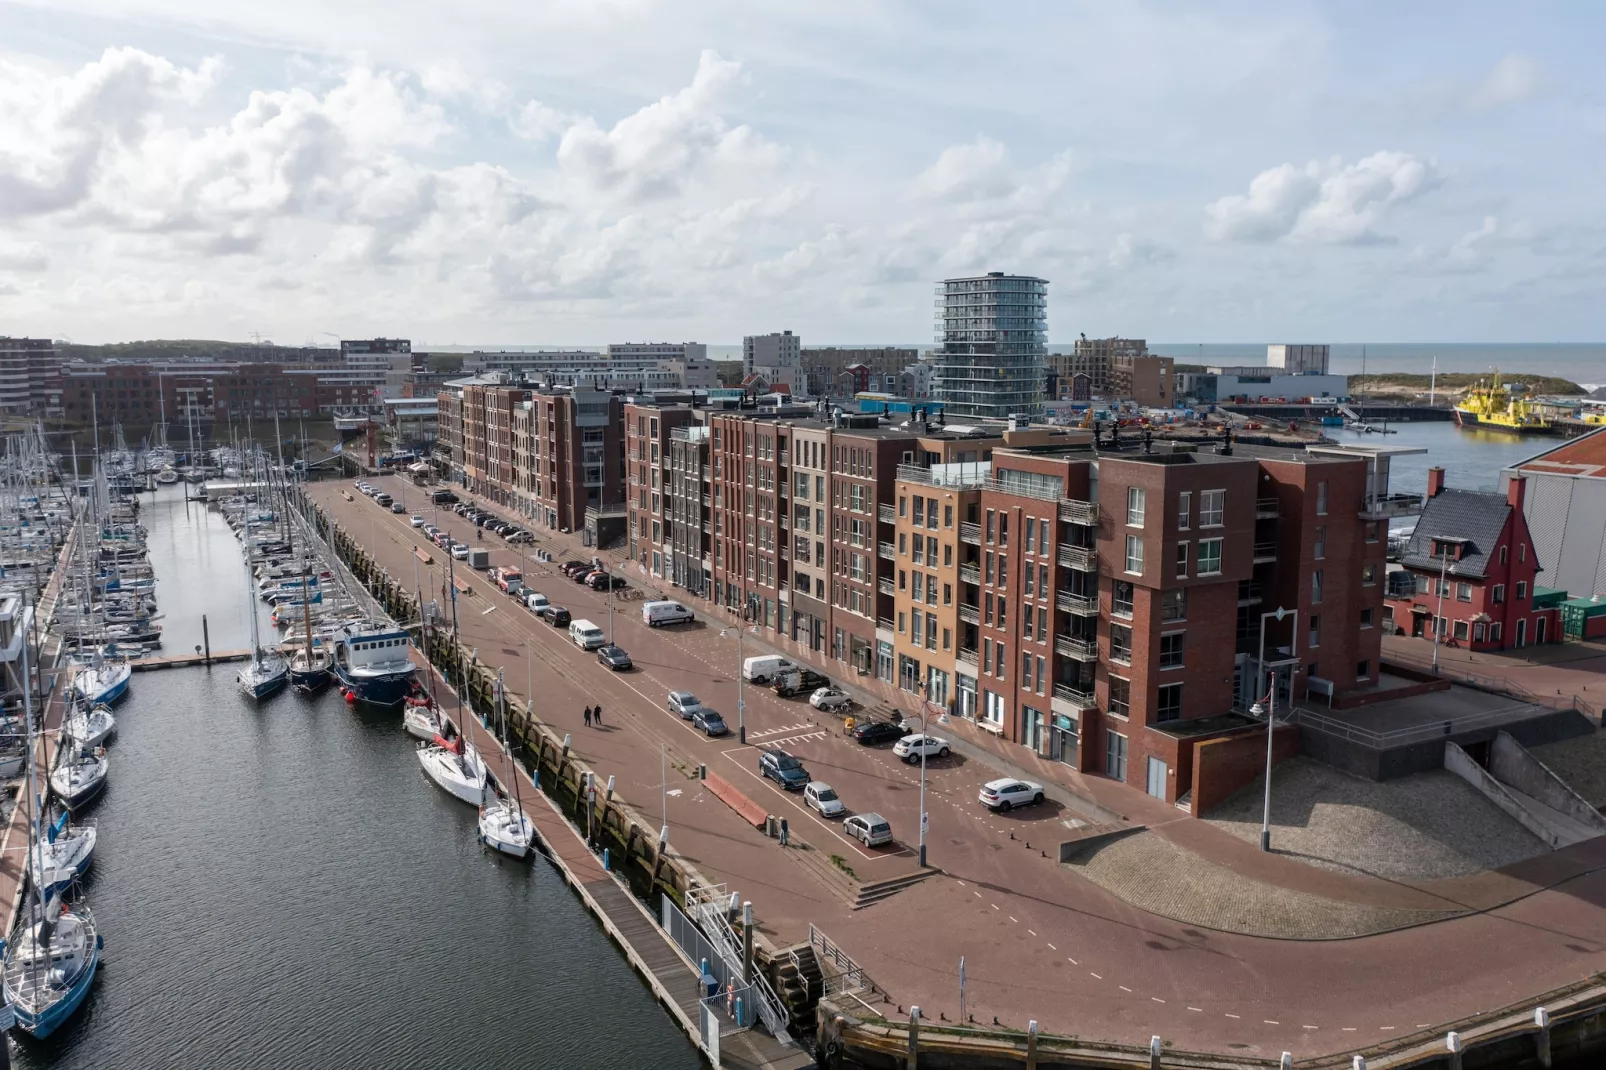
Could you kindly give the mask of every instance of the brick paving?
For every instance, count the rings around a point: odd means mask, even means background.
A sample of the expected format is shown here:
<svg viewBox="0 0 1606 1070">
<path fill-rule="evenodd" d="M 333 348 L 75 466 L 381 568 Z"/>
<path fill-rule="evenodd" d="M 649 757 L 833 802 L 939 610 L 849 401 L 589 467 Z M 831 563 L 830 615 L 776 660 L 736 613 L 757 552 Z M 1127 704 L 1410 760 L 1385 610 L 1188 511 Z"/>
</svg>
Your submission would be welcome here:
<svg viewBox="0 0 1606 1070">
<path fill-rule="evenodd" d="M 736 645 L 721 611 L 692 599 L 700 623 L 649 632 L 632 602 L 619 605 L 618 638 L 637 661 L 638 671 L 615 675 L 504 597 L 479 584 L 457 607 L 464 641 L 522 690 L 526 664 L 533 662 L 538 715 L 573 738 L 589 766 L 618 774 L 621 795 L 649 818 L 658 818 L 660 746 L 669 748 L 672 786 L 684 792 L 668 800 L 671 847 L 754 902 L 762 930 L 782 946 L 798 939 L 812 922 L 844 946 L 898 1002 L 955 1017 L 957 957 L 967 956 L 968 1004 L 979 1021 L 1039 1019 L 1046 1031 L 1139 1044 L 1156 1032 L 1183 1049 L 1304 1057 L 1350 1049 L 1551 989 L 1606 965 L 1606 839 L 1536 858 L 1505 874 L 1486 873 L 1420 886 L 1322 870 L 1255 847 L 1123 785 L 1071 771 L 957 723 L 942 729 L 963 745 L 928 769 L 931 861 L 941 873 L 873 906 L 856 911 L 820 863 L 840 853 L 864 882 L 913 872 L 919 771 L 841 737 L 838 719 L 748 688 L 750 745 L 702 739 L 662 707 L 665 689 L 686 686 L 734 720 Z M 1203 862 L 1316 898 L 1390 909 L 1478 909 L 1468 917 L 1352 940 L 1308 944 L 1217 932 L 1142 911 L 1057 863 L 1055 846 L 1081 824 L 1126 819 L 1183 849 L 1183 867 Z M 866 853 L 757 775 L 753 744 L 778 744 L 801 756 L 815 777 L 831 781 L 851 807 L 886 814 L 900 843 Z M 366 499 L 343 501 L 335 484 L 310 491 L 398 577 L 411 578 L 420 537 Z M 674 778 L 675 766 L 704 761 L 773 813 L 790 815 L 793 835 L 816 850 L 784 852 L 694 781 Z M 975 801 L 976 786 L 1012 763 L 1051 787 L 1048 804 L 1003 815 L 990 814 Z M 604 598 L 525 561 L 536 587 L 576 613 L 607 626 Z M 871 704 L 897 696 L 831 662 L 824 667 Z M 563 560 L 592 553 L 571 538 L 542 532 L 540 545 Z M 580 707 L 598 700 L 607 708 L 608 730 L 585 730 Z M 493 564 L 519 563 L 521 556 L 487 535 Z M 420 569 L 422 585 L 438 593 L 443 581 L 438 565 Z M 468 524 L 442 513 L 442 525 L 473 545 Z M 774 646 L 798 654 L 793 644 L 761 644 L 748 639 L 748 655 Z"/>
<path fill-rule="evenodd" d="M 1302 757 L 1278 765 L 1274 775 L 1271 830 L 1274 850 L 1324 869 L 1365 874 L 1390 880 L 1423 881 L 1465 876 L 1511 864 L 1549 849 L 1455 774 L 1440 770 L 1379 782 L 1361 779 Z M 1259 844 L 1263 811 L 1263 779 L 1258 779 L 1212 810 L 1204 820 L 1242 840 Z"/>
<path fill-rule="evenodd" d="M 1140 909 L 1191 925 L 1261 937 L 1307 940 L 1347 939 L 1455 917 L 1465 910 L 1415 910 L 1343 902 L 1258 882 L 1228 868 L 1201 861 L 1194 854 L 1146 830 L 1080 852 L 1066 863 L 1072 870 Z"/>
</svg>

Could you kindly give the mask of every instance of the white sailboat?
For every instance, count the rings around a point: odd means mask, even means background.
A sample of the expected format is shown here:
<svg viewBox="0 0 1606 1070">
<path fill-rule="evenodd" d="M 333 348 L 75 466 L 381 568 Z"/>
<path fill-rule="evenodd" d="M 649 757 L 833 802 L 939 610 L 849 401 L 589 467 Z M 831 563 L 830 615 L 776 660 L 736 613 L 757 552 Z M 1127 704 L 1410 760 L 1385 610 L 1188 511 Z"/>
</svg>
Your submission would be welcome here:
<svg viewBox="0 0 1606 1070">
<path fill-rule="evenodd" d="M 104 788 L 110 765 L 103 746 L 85 750 L 70 739 L 64 739 L 58 753 L 58 757 L 49 774 L 49 783 L 52 791 L 70 811 L 76 812 L 86 807 L 98 797 Z"/>
<path fill-rule="evenodd" d="M 482 801 L 477 834 L 482 844 L 502 854 L 521 859 L 529 855 L 534 836 L 533 824 L 522 808 L 518 778 L 506 740 L 505 691 L 500 672 L 497 685 L 498 712 L 504 752 L 504 773 L 506 781 L 501 792 L 486 792 L 490 797 Z M 513 795 L 509 797 L 506 793 L 506 783 L 511 783 Z"/>
<path fill-rule="evenodd" d="M 254 700 L 260 701 L 282 689 L 289 682 L 290 670 L 287 661 L 275 652 L 263 650 L 260 639 L 260 627 L 258 622 L 250 544 L 248 540 L 244 544 L 245 569 L 247 598 L 246 607 L 250 622 L 252 648 L 250 661 L 239 672 L 237 678 L 241 689 Z"/>
<path fill-rule="evenodd" d="M 484 762 L 477 750 L 464 734 L 460 733 L 449 740 L 437 734 L 433 742 L 419 744 L 418 755 L 423 771 L 436 785 L 462 801 L 477 806 L 482 804 L 488 779 L 488 772 Z"/>
<path fill-rule="evenodd" d="M 47 894 L 65 891 L 91 867 L 97 839 L 97 829 L 93 822 L 69 824 L 69 813 L 64 811 L 46 830 L 43 841 L 30 851 L 28 858 L 30 879 Z"/>
<path fill-rule="evenodd" d="M 116 731 L 116 720 L 108 706 L 100 705 L 87 708 L 75 705 L 63 723 L 63 735 L 72 739 L 80 748 L 92 749 L 101 745 Z"/>
</svg>

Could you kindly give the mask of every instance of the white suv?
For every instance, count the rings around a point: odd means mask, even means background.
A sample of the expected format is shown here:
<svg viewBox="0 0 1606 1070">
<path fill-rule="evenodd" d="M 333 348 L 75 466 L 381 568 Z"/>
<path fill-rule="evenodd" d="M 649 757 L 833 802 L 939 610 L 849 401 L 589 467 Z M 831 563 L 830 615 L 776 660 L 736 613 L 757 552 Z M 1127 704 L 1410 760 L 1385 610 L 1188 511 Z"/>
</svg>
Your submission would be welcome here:
<svg viewBox="0 0 1606 1070">
<path fill-rule="evenodd" d="M 910 764 L 918 763 L 922 756 L 928 758 L 949 756 L 950 746 L 948 741 L 933 735 L 916 733 L 902 738 L 894 744 L 893 754 Z"/>
<path fill-rule="evenodd" d="M 1008 778 L 1001 778 L 988 782 L 981 787 L 978 800 L 990 809 L 1000 811 L 1008 811 L 1018 806 L 1041 804 L 1044 799 L 1043 787 L 1039 784 Z"/>
</svg>

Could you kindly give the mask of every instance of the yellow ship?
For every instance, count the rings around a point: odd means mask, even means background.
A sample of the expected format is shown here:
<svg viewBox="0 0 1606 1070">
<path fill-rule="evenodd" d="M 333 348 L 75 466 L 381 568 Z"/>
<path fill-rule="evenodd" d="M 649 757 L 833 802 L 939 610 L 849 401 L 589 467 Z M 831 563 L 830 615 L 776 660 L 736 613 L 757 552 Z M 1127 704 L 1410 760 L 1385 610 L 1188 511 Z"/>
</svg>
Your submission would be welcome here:
<svg viewBox="0 0 1606 1070">
<path fill-rule="evenodd" d="M 1497 430 L 1523 434 L 1548 434 L 1553 432 L 1553 426 L 1532 394 L 1520 385 L 1505 385 L 1497 369 L 1489 382 L 1482 380 L 1470 389 L 1454 411 L 1459 426 Z"/>
</svg>

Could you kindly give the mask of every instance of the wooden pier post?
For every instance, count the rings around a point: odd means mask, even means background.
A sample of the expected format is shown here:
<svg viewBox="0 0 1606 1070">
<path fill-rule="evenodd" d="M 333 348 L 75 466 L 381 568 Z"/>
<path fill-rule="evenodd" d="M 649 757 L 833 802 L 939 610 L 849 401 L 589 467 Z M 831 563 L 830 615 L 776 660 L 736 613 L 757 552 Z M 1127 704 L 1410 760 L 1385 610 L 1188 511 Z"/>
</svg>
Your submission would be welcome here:
<svg viewBox="0 0 1606 1070">
<path fill-rule="evenodd" d="M 204 613 L 202 620 L 203 628 L 204 664 L 209 667 L 211 659 L 210 652 L 209 631 L 207 617 Z M 251 612 L 255 612 L 254 604 Z"/>
</svg>

